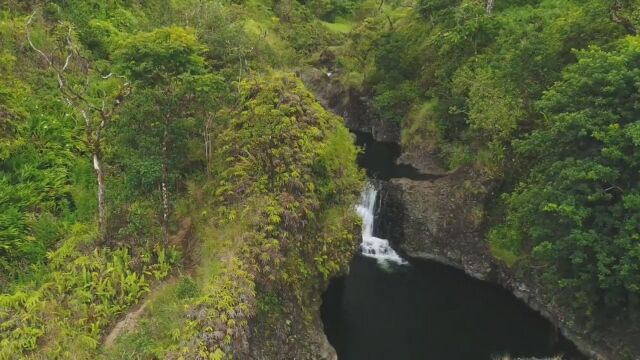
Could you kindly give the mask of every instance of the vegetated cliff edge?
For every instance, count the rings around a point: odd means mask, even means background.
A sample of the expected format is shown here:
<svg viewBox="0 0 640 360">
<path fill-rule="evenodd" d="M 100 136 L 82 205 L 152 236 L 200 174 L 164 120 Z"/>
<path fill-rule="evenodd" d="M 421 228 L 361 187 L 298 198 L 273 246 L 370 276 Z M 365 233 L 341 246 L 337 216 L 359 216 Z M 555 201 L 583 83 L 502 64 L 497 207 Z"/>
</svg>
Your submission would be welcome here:
<svg viewBox="0 0 640 360">
<path fill-rule="evenodd" d="M 168 331 L 160 332 L 143 325 L 133 334 L 127 335 L 109 351 L 113 358 L 140 350 L 130 344 L 143 341 L 154 356 L 160 358 L 269 360 L 273 359 L 334 360 L 338 357 L 324 335 L 319 311 L 321 295 L 331 278 L 345 272 L 357 245 L 360 225 L 354 206 L 363 184 L 363 174 L 356 164 L 357 150 L 341 119 L 322 108 L 296 77 L 287 73 L 273 73 L 266 75 L 257 75 L 239 83 L 240 104 L 217 114 L 222 119 L 212 140 L 213 160 L 211 178 L 193 189 L 195 234 L 201 245 L 193 252 L 199 264 L 191 279 L 178 279 L 175 296 L 166 296 L 165 302 L 174 302 L 174 314 Z M 164 316 L 152 304 L 149 308 L 156 318 Z M 150 315 L 147 323 L 155 321 Z"/>
<path fill-rule="evenodd" d="M 427 151 L 403 154 L 398 161 L 412 165 L 424 173 L 439 176 L 434 180 L 415 180 L 400 178 L 381 183 L 383 188 L 381 192 L 382 204 L 380 215 L 382 235 L 392 241 L 405 256 L 436 261 L 464 270 L 467 274 L 475 278 L 500 284 L 533 309 L 539 312 L 556 325 L 567 338 L 574 342 L 581 352 L 593 359 L 638 359 L 640 355 L 633 339 L 620 335 L 622 330 L 616 327 L 596 328 L 579 319 L 571 310 L 557 303 L 552 295 L 528 269 L 526 263 L 508 266 L 493 256 L 486 238 L 488 205 L 497 195 L 497 183 L 469 167 L 462 167 L 450 172 L 443 171 L 436 154 Z M 369 132 L 378 140 L 399 142 L 399 129 L 387 126 L 371 112 L 365 95 L 345 92 L 337 82 L 310 69 L 301 76 L 325 106 L 344 116 L 348 127 L 353 130 Z"/>
<path fill-rule="evenodd" d="M 246 105 L 229 115 L 231 122 L 219 135 L 221 145 L 215 158 L 222 159 L 216 189 L 219 218 L 226 224 L 244 223 L 233 256 L 240 260 L 236 278 L 229 282 L 228 287 L 238 287 L 237 277 L 246 278 L 249 290 L 232 294 L 232 298 L 245 303 L 246 320 L 233 327 L 225 326 L 224 320 L 233 317 L 221 315 L 219 310 L 228 300 L 220 297 L 216 303 L 206 298 L 194 307 L 193 316 L 198 323 L 190 342 L 214 355 L 219 350 L 242 359 L 335 359 L 336 355 L 323 333 L 319 316 L 320 296 L 331 277 L 345 271 L 357 244 L 359 223 L 353 207 L 362 185 L 362 174 L 355 162 L 357 152 L 350 135 L 340 118 L 323 109 L 298 79 L 289 74 L 277 74 L 240 83 L 240 88 Z M 218 339 L 229 335 L 233 347 Z M 231 315 L 239 313 L 234 309 L 230 309 Z"/>
</svg>

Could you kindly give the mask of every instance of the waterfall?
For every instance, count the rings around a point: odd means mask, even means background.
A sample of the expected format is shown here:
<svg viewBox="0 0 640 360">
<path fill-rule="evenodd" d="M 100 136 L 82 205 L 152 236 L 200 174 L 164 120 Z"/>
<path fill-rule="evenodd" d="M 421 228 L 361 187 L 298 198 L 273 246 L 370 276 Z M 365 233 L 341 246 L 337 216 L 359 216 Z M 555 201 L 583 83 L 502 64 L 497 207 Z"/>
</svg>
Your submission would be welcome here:
<svg viewBox="0 0 640 360">
<path fill-rule="evenodd" d="M 378 238 L 373 235 L 375 216 L 375 208 L 377 196 L 377 191 L 373 185 L 369 183 L 361 195 L 361 201 L 356 210 L 362 219 L 362 234 L 361 253 L 365 256 L 377 259 L 380 264 L 384 263 L 407 264 L 407 261 L 402 258 L 392 249 L 388 240 Z"/>
</svg>

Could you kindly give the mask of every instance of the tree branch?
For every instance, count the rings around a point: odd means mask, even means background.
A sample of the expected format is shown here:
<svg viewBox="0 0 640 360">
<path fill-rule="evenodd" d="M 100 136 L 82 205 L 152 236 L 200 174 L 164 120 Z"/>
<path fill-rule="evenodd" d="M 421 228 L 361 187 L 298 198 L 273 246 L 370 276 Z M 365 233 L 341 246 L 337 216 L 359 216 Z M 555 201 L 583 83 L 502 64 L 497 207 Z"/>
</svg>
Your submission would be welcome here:
<svg viewBox="0 0 640 360">
<path fill-rule="evenodd" d="M 30 24 L 32 23 L 33 19 L 36 14 L 37 10 L 35 10 L 32 14 L 28 19 L 28 20 L 25 25 L 25 31 L 27 38 L 29 44 L 32 49 L 40 54 L 46 61 L 49 66 L 52 66 L 53 64 L 50 58 L 42 51 L 36 47 L 32 41 L 31 36 L 29 29 Z"/>
<path fill-rule="evenodd" d="M 615 0 L 610 9 L 610 17 L 613 22 L 622 25 L 625 29 L 630 35 L 637 35 L 637 30 L 634 24 L 627 18 L 619 16 L 619 12 L 623 9 L 623 5 L 621 4 L 620 0 Z"/>
</svg>

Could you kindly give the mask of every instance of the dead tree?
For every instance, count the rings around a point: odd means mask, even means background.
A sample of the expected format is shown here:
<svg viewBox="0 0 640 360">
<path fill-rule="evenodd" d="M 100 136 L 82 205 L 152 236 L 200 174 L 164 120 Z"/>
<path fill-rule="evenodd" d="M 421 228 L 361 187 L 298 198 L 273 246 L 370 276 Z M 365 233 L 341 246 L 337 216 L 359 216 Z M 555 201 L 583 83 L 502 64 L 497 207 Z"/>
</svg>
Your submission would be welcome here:
<svg viewBox="0 0 640 360">
<path fill-rule="evenodd" d="M 89 93 L 92 88 L 91 80 L 95 78 L 105 81 L 115 76 L 112 72 L 103 76 L 97 75 L 91 67 L 91 62 L 81 54 L 73 40 L 72 27 L 69 25 L 63 45 L 56 49 L 62 56 L 56 57 L 53 52 L 47 53 L 36 46 L 31 38 L 30 27 L 36 14 L 35 10 L 25 23 L 25 33 L 30 47 L 43 58 L 47 67 L 55 74 L 60 92 L 65 102 L 83 118 L 85 127 L 85 140 L 92 155 L 92 162 L 97 182 L 98 214 L 98 228 L 100 240 L 104 242 L 107 230 L 107 217 L 105 176 L 102 155 L 103 135 L 112 118 L 115 111 L 129 91 L 129 84 L 124 82 L 116 96 L 109 96 L 103 91 L 96 99 Z M 82 81 L 74 81 L 72 85 L 68 79 L 72 69 L 77 74 L 81 75 Z"/>
</svg>

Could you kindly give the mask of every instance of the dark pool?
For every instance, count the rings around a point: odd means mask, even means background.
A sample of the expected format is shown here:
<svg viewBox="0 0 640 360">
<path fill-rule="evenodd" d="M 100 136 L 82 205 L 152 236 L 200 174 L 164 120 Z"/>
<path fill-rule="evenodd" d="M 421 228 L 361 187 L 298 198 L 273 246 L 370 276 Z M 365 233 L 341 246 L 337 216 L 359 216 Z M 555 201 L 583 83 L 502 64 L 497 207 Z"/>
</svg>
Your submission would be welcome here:
<svg viewBox="0 0 640 360">
<path fill-rule="evenodd" d="M 364 150 L 358 160 L 359 165 L 364 168 L 370 178 L 381 180 L 388 180 L 392 178 L 407 178 L 417 180 L 430 180 L 436 178 L 437 176 L 421 173 L 410 165 L 400 164 L 396 164 L 396 160 L 401 154 L 401 148 L 398 144 L 390 142 L 380 142 L 375 140 L 371 134 L 362 132 L 353 132 L 356 137 L 356 144 Z"/>
<path fill-rule="evenodd" d="M 505 354 L 517 357 L 544 357 L 563 354 L 565 360 L 584 359 L 570 342 L 564 339 L 553 325 L 501 287 L 469 277 L 460 270 L 436 263 L 424 261 L 410 261 L 410 266 L 379 266 L 375 259 L 356 256 L 352 261 L 349 276 L 333 281 L 323 297 L 322 317 L 328 339 L 336 349 L 340 360 L 482 360 Z M 358 158 L 359 165 L 366 170 L 369 177 L 381 180 L 402 177 L 418 180 L 431 178 L 408 166 L 395 164 L 401 148 L 395 144 L 376 142 L 368 133 L 355 133 L 357 144 L 366 150 Z"/>
<path fill-rule="evenodd" d="M 350 274 L 345 278 L 334 280 L 323 298 L 322 317 L 328 339 L 337 351 L 340 360 L 428 360 L 474 360 L 489 359 L 502 354 L 509 354 L 513 357 L 542 357 L 564 354 L 564 359 L 584 359 L 577 352 L 573 345 L 563 338 L 550 323 L 499 286 L 471 278 L 459 270 L 436 263 L 422 261 L 412 262 L 410 266 L 391 266 L 386 269 L 379 266 L 376 260 L 358 256 L 352 261 Z"/>
</svg>

